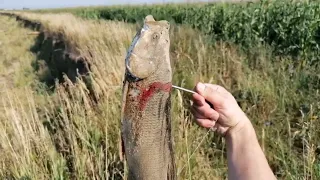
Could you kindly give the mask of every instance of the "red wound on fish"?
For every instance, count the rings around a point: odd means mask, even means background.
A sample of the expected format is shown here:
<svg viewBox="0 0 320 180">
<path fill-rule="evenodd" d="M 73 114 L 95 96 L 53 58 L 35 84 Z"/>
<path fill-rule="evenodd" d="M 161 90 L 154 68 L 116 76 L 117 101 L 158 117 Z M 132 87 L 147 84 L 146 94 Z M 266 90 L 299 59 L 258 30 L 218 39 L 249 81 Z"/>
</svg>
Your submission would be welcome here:
<svg viewBox="0 0 320 180">
<path fill-rule="evenodd" d="M 146 88 L 141 88 L 141 93 L 139 97 L 139 109 L 140 111 L 144 110 L 147 104 L 147 103 L 154 94 L 160 91 L 169 92 L 170 92 L 172 87 L 172 83 L 167 83 L 155 82 L 151 84 Z"/>
</svg>

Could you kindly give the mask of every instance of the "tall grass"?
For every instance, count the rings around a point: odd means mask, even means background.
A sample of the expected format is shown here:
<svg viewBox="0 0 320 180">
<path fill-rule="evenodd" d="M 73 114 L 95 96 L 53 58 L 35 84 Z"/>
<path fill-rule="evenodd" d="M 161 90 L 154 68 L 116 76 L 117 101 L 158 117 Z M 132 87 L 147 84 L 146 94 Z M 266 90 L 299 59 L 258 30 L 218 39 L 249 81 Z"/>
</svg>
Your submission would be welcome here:
<svg viewBox="0 0 320 180">
<path fill-rule="evenodd" d="M 126 50 L 135 33 L 135 26 L 119 22 L 110 22 L 78 19 L 69 14 L 30 14 L 24 13 L 20 15 L 32 20 L 40 21 L 44 26 L 44 30 L 48 36 L 60 35 L 66 44 L 66 49 L 90 62 L 92 72 L 84 77 L 78 76 L 73 83 L 65 74 L 63 83 L 56 82 L 54 92 L 50 93 L 27 86 L 22 90 L 9 89 L 4 91 L 5 96 L 1 96 L 4 109 L 0 125 L 0 140 L 1 158 L 0 174 L 1 178 L 60 179 L 123 179 L 125 175 L 124 165 L 119 144 L 121 82 L 124 69 L 123 64 Z M 310 65 L 297 69 L 292 66 L 290 57 L 275 56 L 269 46 L 259 44 L 245 52 L 236 44 L 219 41 L 214 44 L 207 42 L 207 36 L 187 26 L 173 26 L 171 30 L 171 56 L 173 72 L 173 83 L 182 87 L 192 88 L 196 82 L 201 81 L 223 85 L 235 95 L 242 108 L 248 115 L 255 126 L 260 142 L 273 170 L 279 179 L 320 179 L 319 140 L 320 95 L 319 88 L 319 69 Z M 179 179 L 221 179 L 227 176 L 225 143 L 221 137 L 200 128 L 194 124 L 189 108 L 191 103 L 189 94 L 173 91 L 172 110 L 175 153 Z M 91 86 L 92 86 L 98 100 L 92 102 Z M 91 84 L 88 88 L 88 82 L 84 79 L 89 77 Z M 42 59 L 37 59 L 35 63 L 40 63 Z"/>
<path fill-rule="evenodd" d="M 68 77 L 64 75 L 65 80 L 63 84 L 56 83 L 54 92 L 50 93 L 38 88 L 31 90 L 28 85 L 25 91 L 16 92 L 10 89 L 4 89 L 8 94 L 3 100 L 6 113 L 2 120 L 3 124 L 0 128 L 5 140 L 1 141 L 2 152 L 4 156 L 2 164 L 1 177 L 6 178 L 17 178 L 28 177 L 32 179 L 62 179 L 77 178 L 94 179 L 117 178 L 123 176 L 123 165 L 119 158 L 119 128 L 120 117 L 119 112 L 122 72 L 124 68 L 121 64 L 124 57 L 126 48 L 129 44 L 134 34 L 132 26 L 121 23 L 98 21 L 94 22 L 81 20 L 69 15 L 45 15 L 37 18 L 33 14 L 20 15 L 42 23 L 46 37 L 54 37 L 61 36 L 66 45 L 66 51 L 71 52 L 76 56 L 83 57 L 90 63 L 92 71 L 84 78 L 88 78 L 91 86 L 87 86 L 81 76 L 76 79 L 75 83 L 71 82 Z M 58 63 L 45 59 L 40 59 L 39 57 L 31 64 L 44 63 L 43 67 L 50 63 Z M 100 99 L 98 104 L 92 100 L 92 94 L 89 88 L 94 89 L 96 99 Z M 43 69 L 39 69 L 35 74 L 42 76 Z M 54 49 L 44 49 L 50 54 Z M 21 147 L 25 147 L 26 151 L 18 151 Z M 43 132 L 43 134 L 36 133 L 38 131 Z M 10 113 L 13 108 L 15 113 Z M 50 73 L 55 69 L 49 69 Z M 13 124 L 12 119 L 17 123 Z M 27 49 L 32 47 L 23 47 Z"/>
</svg>

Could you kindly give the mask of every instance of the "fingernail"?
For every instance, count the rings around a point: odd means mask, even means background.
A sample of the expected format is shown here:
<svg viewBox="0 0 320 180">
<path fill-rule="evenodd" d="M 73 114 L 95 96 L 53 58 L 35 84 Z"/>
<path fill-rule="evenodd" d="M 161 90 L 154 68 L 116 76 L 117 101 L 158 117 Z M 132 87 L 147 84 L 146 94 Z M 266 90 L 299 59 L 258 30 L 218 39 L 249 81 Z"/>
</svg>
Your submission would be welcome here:
<svg viewBox="0 0 320 180">
<path fill-rule="evenodd" d="M 202 83 L 198 83 L 197 88 L 199 91 L 203 92 L 204 91 L 206 86 Z"/>
</svg>

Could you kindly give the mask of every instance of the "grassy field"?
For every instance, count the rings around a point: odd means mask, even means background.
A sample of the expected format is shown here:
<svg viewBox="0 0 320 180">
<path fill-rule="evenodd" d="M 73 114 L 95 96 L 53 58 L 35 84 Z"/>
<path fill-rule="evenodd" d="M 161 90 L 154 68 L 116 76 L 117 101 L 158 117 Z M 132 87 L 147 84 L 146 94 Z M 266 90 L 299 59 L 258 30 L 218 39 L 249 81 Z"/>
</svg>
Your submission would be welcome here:
<svg viewBox="0 0 320 180">
<path fill-rule="evenodd" d="M 123 179 L 126 175 L 123 161 L 120 156 L 119 146 L 120 108 L 121 86 L 124 70 L 123 64 L 126 51 L 136 31 L 136 25 L 102 20 L 84 20 L 69 14 L 43 14 L 21 13 L 21 17 L 42 23 L 44 34 L 38 36 L 28 35 L 29 31 L 11 17 L 0 16 L 0 22 L 5 25 L 0 28 L 0 51 L 7 56 L 0 56 L 1 63 L 8 66 L 0 66 L 2 82 L 9 85 L 3 86 L 1 96 L 2 101 L 0 121 L 0 140 L 1 158 L 0 175 L 3 179 Z M 308 64 L 297 68 L 292 65 L 293 57 L 276 55 L 271 47 L 261 43 L 256 44 L 246 51 L 239 44 L 221 41 L 208 42 L 205 34 L 186 25 L 173 25 L 171 31 L 171 56 L 173 72 L 173 83 L 180 86 L 191 88 L 199 81 L 219 84 L 227 88 L 236 98 L 255 126 L 260 142 L 274 172 L 279 179 L 320 179 L 320 129 L 320 92 L 319 67 Z M 190 112 L 190 95 L 174 91 L 172 99 L 172 111 L 176 160 L 179 179 L 225 179 L 227 175 L 225 142 L 222 138 L 195 125 Z M 90 64 L 91 72 L 85 72 L 78 76 L 81 72 L 75 72 L 74 63 L 69 61 L 76 60 Z M 68 52 L 73 56 L 61 64 L 59 56 Z M 19 73 L 8 73 L 10 68 Z"/>
</svg>

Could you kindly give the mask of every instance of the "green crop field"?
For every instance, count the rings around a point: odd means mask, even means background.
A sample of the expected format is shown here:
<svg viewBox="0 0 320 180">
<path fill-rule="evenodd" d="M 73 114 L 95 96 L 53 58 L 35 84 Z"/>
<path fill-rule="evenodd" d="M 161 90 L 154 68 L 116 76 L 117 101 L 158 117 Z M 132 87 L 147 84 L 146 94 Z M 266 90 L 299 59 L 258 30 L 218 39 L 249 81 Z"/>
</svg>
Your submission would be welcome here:
<svg viewBox="0 0 320 180">
<path fill-rule="evenodd" d="M 0 97 L 3 101 L 0 112 L 4 111 L 0 117 L 0 155 L 5 158 L 0 159 L 0 179 L 123 179 L 126 175 L 124 162 L 119 153 L 119 143 L 121 83 L 124 71 L 124 57 L 132 39 L 145 16 L 151 13 L 157 21 L 163 19 L 171 22 L 171 47 L 170 51 L 173 73 L 173 84 L 191 89 L 199 81 L 222 85 L 234 95 L 243 110 L 253 123 L 262 148 L 266 155 L 272 169 L 278 179 L 320 179 L 320 1 L 289 1 L 285 0 L 232 3 L 177 4 L 134 6 L 87 7 L 64 9 L 46 9 L 29 12 L 17 12 L 27 19 L 43 24 L 46 35 L 60 37 L 59 41 L 43 38 L 47 36 L 27 36 L 29 41 L 16 39 L 13 43 L 9 37 L 24 34 L 30 31 L 12 17 L 0 17 L 0 22 L 6 26 L 0 26 L 0 51 L 6 56 L 0 56 L 0 61 L 5 62 L 0 68 L 0 82 L 16 82 L 10 84 L 10 88 L 1 88 L 7 94 Z M 182 92 L 172 91 L 172 114 L 174 134 L 174 148 L 179 179 L 227 179 L 226 152 L 224 139 L 197 126 L 190 112 L 190 95 Z M 73 67 L 75 63 L 59 61 L 61 48 L 67 52 L 73 52 L 76 57 L 81 57 L 91 66 L 91 72 L 82 76 L 74 76 Z M 3 73 L 13 68 L 19 69 L 18 74 Z M 17 50 L 8 52 L 8 48 Z"/>
<path fill-rule="evenodd" d="M 101 7 L 91 8 L 60 9 L 57 11 L 64 11 L 71 12 L 83 18 L 96 19 L 102 19 L 123 21 L 132 23 L 141 22 L 146 15 L 151 14 L 157 19 L 165 19 L 178 24 L 186 24 L 193 28 L 201 30 L 204 34 L 209 35 L 212 40 L 217 41 L 221 40 L 233 43 L 239 44 L 244 48 L 251 48 L 261 43 L 272 47 L 273 51 L 280 55 L 288 55 L 308 57 L 305 61 L 310 61 L 310 63 L 314 63 L 319 60 L 320 26 L 320 1 L 269 1 L 261 0 L 263 1 L 252 3 L 214 3 L 205 5 L 201 4 L 178 5 L 130 6 Z"/>
</svg>

